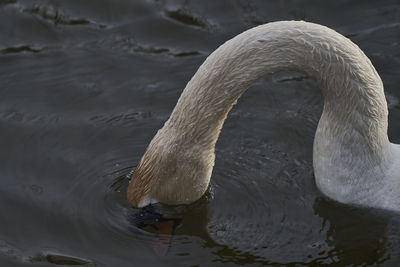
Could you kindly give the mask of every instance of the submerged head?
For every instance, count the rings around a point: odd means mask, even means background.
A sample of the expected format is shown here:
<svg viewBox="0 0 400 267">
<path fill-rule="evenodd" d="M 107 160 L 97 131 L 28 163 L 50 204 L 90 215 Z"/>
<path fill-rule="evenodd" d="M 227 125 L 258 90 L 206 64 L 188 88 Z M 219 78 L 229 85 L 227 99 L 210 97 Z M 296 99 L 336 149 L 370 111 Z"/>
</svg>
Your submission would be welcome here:
<svg viewBox="0 0 400 267">
<path fill-rule="evenodd" d="M 205 150 L 198 146 L 188 143 L 182 143 L 182 138 L 179 140 L 170 134 L 171 130 L 164 126 L 153 139 L 131 177 L 127 192 L 128 201 L 135 207 L 143 207 L 156 202 L 172 205 L 189 204 L 199 199 L 204 194 L 208 187 L 214 163 L 214 151 Z"/>
</svg>

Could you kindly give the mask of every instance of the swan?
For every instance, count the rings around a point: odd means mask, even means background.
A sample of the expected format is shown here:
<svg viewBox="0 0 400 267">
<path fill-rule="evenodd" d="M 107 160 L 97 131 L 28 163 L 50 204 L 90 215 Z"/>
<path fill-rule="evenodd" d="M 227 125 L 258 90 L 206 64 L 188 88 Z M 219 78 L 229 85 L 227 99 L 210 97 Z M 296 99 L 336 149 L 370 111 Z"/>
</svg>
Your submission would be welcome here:
<svg viewBox="0 0 400 267">
<path fill-rule="evenodd" d="M 199 199 L 207 190 L 214 165 L 215 145 L 228 112 L 247 88 L 260 77 L 277 71 L 288 70 L 304 73 L 313 78 L 321 89 L 324 97 L 324 107 L 315 135 L 313 147 L 313 167 L 317 187 L 327 197 L 345 204 L 379 208 L 400 212 L 400 145 L 390 143 L 387 133 L 388 123 L 388 110 L 381 79 L 370 61 L 355 43 L 330 28 L 317 24 L 301 21 L 280 21 L 257 26 L 242 33 L 223 44 L 207 58 L 186 86 L 169 118 L 153 138 L 131 177 L 127 190 L 127 200 L 135 207 L 142 207 L 158 202 L 170 205 L 189 204 Z"/>
</svg>

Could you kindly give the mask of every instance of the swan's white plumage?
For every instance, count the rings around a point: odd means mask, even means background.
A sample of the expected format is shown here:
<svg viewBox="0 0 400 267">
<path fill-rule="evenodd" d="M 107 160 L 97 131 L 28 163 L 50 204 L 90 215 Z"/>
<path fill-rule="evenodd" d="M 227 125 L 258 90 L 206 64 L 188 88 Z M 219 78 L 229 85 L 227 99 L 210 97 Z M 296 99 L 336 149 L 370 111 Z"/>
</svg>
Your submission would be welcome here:
<svg viewBox="0 0 400 267">
<path fill-rule="evenodd" d="M 240 96 L 259 77 L 281 70 L 292 70 L 306 73 L 315 80 L 321 89 L 324 96 L 324 108 L 317 130 L 314 143 L 314 168 L 317 187 L 327 196 L 340 202 L 400 211 L 400 146 L 390 143 L 387 136 L 388 112 L 382 81 L 370 61 L 358 47 L 347 38 L 326 27 L 311 23 L 296 21 L 283 21 L 262 25 L 249 30 L 226 42 L 208 57 L 187 85 L 169 119 L 152 140 L 133 175 L 127 192 L 128 200 L 135 206 L 142 206 L 156 201 L 168 204 L 187 204 L 199 199 L 207 189 L 214 163 L 214 147 L 227 114 Z"/>
</svg>

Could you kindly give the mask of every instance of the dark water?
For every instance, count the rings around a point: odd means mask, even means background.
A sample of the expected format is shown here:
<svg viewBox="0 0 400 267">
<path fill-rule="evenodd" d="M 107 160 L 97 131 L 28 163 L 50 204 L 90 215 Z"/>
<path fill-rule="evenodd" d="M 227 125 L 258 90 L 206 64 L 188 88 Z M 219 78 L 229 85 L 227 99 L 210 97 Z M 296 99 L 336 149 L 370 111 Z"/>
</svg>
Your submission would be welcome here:
<svg viewBox="0 0 400 267">
<path fill-rule="evenodd" d="M 262 78 L 242 98 L 230 114 L 216 148 L 217 156 L 210 189 L 204 198 L 189 207 L 159 208 L 170 215 L 181 219 L 172 238 L 134 228 L 127 218 L 135 212 L 124 199 L 127 182 L 125 176 L 138 161 L 152 137 L 168 117 L 186 83 L 209 53 L 226 40 L 248 28 L 271 21 L 287 19 L 303 19 L 327 25 L 349 37 L 361 47 L 370 58 L 383 79 L 390 110 L 389 135 L 392 142 L 400 143 L 400 5 L 399 1 L 310 1 L 166 1 L 91 0 L 79 1 L 0 0 L 0 266 L 45 266 L 68 265 L 105 266 L 320 266 L 400 266 L 400 214 L 348 207 L 324 199 L 314 184 L 312 166 L 312 149 L 313 137 L 322 107 L 321 93 L 313 81 L 298 73 L 285 72 Z"/>
</svg>

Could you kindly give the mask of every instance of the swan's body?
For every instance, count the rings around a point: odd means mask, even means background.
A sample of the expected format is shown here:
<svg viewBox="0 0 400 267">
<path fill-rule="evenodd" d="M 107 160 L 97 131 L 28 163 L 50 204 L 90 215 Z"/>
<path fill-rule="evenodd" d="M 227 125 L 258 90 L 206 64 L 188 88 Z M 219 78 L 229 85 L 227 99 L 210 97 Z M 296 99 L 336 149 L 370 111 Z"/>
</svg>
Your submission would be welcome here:
<svg viewBox="0 0 400 267">
<path fill-rule="evenodd" d="M 322 90 L 324 97 L 324 108 L 315 136 L 313 161 L 316 183 L 319 189 L 327 196 L 340 202 L 400 211 L 400 145 L 391 144 L 387 137 L 388 111 L 382 81 L 370 61 L 360 49 L 348 39 L 327 27 L 307 22 L 285 21 L 262 25 L 249 30 L 226 42 L 208 57 L 187 85 L 169 119 L 152 140 L 134 173 L 128 188 L 127 196 L 132 206 L 141 207 L 156 202 L 174 205 L 191 203 L 199 199 L 208 187 L 214 163 L 214 147 L 227 114 L 245 90 L 261 76 L 281 70 L 291 70 L 305 73 L 314 79 Z"/>
</svg>

